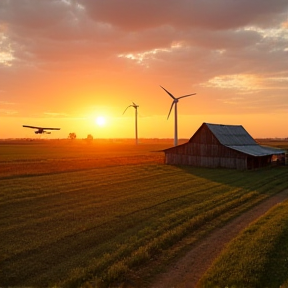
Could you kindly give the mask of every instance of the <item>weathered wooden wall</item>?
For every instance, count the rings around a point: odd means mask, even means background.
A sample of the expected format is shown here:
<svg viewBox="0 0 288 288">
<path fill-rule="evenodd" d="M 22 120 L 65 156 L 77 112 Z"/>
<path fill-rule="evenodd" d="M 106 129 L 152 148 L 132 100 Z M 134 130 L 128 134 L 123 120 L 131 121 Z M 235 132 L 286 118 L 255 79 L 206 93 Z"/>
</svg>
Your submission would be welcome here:
<svg viewBox="0 0 288 288">
<path fill-rule="evenodd" d="M 242 169 L 247 169 L 247 164 L 246 157 L 225 157 L 201 155 L 182 154 L 166 153 L 165 156 L 165 163 L 167 164 L 178 165 L 188 165 L 206 167 L 216 168 L 221 167 L 226 168 L 239 169 L 244 170 Z"/>
<path fill-rule="evenodd" d="M 222 145 L 206 126 L 202 126 L 187 143 L 165 150 L 165 163 L 175 165 L 187 165 L 216 168 L 219 167 L 243 170 L 248 169 L 253 169 L 265 166 L 271 162 L 271 156 L 257 157 L 250 156 Z"/>
</svg>

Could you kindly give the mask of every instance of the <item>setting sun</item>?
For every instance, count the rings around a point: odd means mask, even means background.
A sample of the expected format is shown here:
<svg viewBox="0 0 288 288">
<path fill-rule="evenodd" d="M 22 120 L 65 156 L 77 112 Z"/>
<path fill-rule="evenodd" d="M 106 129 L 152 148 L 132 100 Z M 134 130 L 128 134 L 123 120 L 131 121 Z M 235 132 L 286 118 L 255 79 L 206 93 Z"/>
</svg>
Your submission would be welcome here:
<svg viewBox="0 0 288 288">
<path fill-rule="evenodd" d="M 106 119 L 102 116 L 98 116 L 95 120 L 95 122 L 97 125 L 102 127 L 103 126 L 106 124 Z"/>
<path fill-rule="evenodd" d="M 145 8 L 154 21 L 146 17 L 131 18 L 127 17 L 143 8 L 142 1 L 133 1 L 128 10 L 124 4 L 129 1 L 105 1 L 105 5 L 100 5 L 101 1 L 75 0 L 49 1 L 45 0 L 7 1 L 0 0 L 0 123 L 5 123 L 0 129 L 0 139 L 29 138 L 66 139 L 69 133 L 75 133 L 79 139 L 91 134 L 98 138 L 136 138 L 136 127 L 140 138 L 172 138 L 176 137 L 189 139 L 204 122 L 227 125 L 242 125 L 255 138 L 287 138 L 288 86 L 288 36 L 288 1 L 261 1 L 213 1 L 213 5 L 207 1 L 197 1 L 197 5 L 191 5 L 189 1 L 145 1 Z M 62 128 L 49 134 L 36 134 L 30 129 L 22 129 L 24 125 Z M 165 4 L 166 9 L 164 17 L 158 17 L 160 7 Z M 175 132 L 175 110 L 177 105 L 177 134 Z M 173 97 L 181 98 L 178 106 L 174 101 Z M 168 95 L 159 85 L 169 90 Z M 235 15 L 245 15 L 240 20 Z M 194 93 L 194 97 L 182 98 Z M 112 8 L 119 13 L 109 12 Z M 210 17 L 202 17 L 206 12 Z M 57 32 L 51 33 L 56 26 Z"/>
</svg>

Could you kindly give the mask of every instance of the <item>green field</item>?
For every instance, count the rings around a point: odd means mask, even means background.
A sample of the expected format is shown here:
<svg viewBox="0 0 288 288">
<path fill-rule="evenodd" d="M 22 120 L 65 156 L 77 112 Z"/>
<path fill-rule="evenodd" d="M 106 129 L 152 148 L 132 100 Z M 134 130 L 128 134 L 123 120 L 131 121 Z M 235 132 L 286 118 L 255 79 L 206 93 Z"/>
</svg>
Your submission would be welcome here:
<svg viewBox="0 0 288 288">
<path fill-rule="evenodd" d="M 164 153 L 158 150 L 170 147 L 171 143 L 143 143 L 137 146 L 130 143 L 87 143 L 78 139 L 77 141 L 49 141 L 1 142 L 0 147 L 1 164 L 0 173 L 0 231 L 1 235 L 0 256 L 1 265 L 0 274 L 1 287 L 21 286 L 38 287 L 79 287 L 85 283 L 97 287 L 104 286 L 114 283 L 131 283 L 136 287 L 149 286 L 150 280 L 170 262 L 175 260 L 189 246 L 210 232 L 269 196 L 288 188 L 288 168 L 283 166 L 251 171 L 240 171 L 224 169 L 210 169 L 164 165 Z"/>
<path fill-rule="evenodd" d="M 288 200 L 272 209 L 268 212 L 255 223 L 252 224 L 246 229 L 227 247 L 213 264 L 201 281 L 200 287 L 245 287 L 247 288 L 262 287 L 276 288 L 281 287 L 288 287 Z"/>
</svg>

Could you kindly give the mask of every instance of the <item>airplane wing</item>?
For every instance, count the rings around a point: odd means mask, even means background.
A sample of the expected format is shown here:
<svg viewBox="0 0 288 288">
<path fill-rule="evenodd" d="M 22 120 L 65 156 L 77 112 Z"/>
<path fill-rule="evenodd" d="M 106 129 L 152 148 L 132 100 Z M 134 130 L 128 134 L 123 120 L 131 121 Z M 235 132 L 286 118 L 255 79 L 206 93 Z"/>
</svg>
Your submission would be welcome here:
<svg viewBox="0 0 288 288">
<path fill-rule="evenodd" d="M 41 128 L 44 130 L 60 130 L 60 128 Z"/>
<path fill-rule="evenodd" d="M 42 127 L 38 127 L 34 126 L 23 125 L 23 127 L 35 129 L 42 129 Z"/>
<path fill-rule="evenodd" d="M 39 127 L 35 126 L 23 125 L 23 127 L 29 128 L 43 130 L 41 131 L 46 130 L 60 130 L 60 128 L 49 128 Z"/>
</svg>

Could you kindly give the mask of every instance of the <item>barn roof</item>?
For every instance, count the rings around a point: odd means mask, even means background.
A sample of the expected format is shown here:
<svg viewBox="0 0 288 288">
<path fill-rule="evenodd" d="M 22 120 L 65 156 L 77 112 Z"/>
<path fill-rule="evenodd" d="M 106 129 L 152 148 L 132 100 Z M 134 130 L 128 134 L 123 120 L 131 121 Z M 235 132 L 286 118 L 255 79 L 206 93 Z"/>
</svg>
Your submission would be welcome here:
<svg viewBox="0 0 288 288">
<path fill-rule="evenodd" d="M 258 145 L 256 141 L 250 136 L 248 132 L 244 129 L 242 125 L 231 125 L 213 124 L 205 123 L 204 122 L 214 135 L 219 141 L 222 144 L 226 146 L 231 146 L 231 145 L 235 146 L 242 145 Z"/>
<path fill-rule="evenodd" d="M 246 154 L 253 156 L 264 156 L 281 154 L 285 153 L 285 151 L 277 148 L 265 147 L 258 144 L 254 145 L 240 145 L 236 146 L 232 145 L 230 146 L 224 145 L 230 148 Z"/>
<path fill-rule="evenodd" d="M 253 156 L 260 156 L 273 155 L 285 153 L 285 151 L 277 148 L 265 147 L 258 144 L 243 127 L 242 125 L 228 125 L 216 124 L 202 123 L 207 125 L 207 126 L 221 144 L 234 150 Z"/>
</svg>

